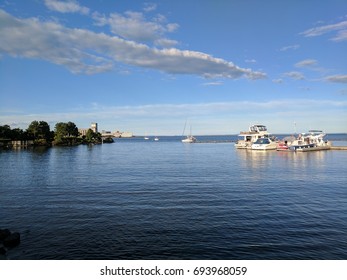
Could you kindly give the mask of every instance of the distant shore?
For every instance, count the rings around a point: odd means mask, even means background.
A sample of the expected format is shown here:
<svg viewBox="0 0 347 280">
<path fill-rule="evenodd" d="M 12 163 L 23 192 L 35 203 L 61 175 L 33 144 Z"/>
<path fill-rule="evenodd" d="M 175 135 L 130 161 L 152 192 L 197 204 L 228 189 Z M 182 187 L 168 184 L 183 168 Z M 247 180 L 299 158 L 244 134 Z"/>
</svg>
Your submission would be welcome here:
<svg viewBox="0 0 347 280">
<path fill-rule="evenodd" d="M 58 122 L 55 126 L 54 131 L 51 131 L 47 122 L 43 121 L 33 121 L 26 130 L 15 128 L 12 129 L 9 125 L 4 125 L 0 126 L 0 149 L 24 148 L 35 147 L 69 146 L 73 146 L 83 144 L 92 144 L 113 143 L 114 141 L 112 137 L 104 137 L 95 129 L 89 129 L 82 135 L 79 131 L 78 127 L 72 122 Z"/>
</svg>

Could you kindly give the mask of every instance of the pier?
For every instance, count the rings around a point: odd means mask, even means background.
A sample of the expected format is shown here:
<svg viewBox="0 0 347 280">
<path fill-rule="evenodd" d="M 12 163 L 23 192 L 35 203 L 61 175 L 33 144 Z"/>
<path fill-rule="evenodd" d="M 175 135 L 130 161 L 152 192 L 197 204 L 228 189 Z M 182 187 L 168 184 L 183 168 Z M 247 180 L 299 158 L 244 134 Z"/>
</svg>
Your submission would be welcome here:
<svg viewBox="0 0 347 280">
<path fill-rule="evenodd" d="M 199 144 L 216 143 L 214 144 L 219 143 L 233 143 L 236 141 L 230 140 L 208 140 L 204 141 L 196 141 L 195 144 Z M 341 151 L 343 150 L 347 151 L 347 146 L 331 146 L 329 150 L 341 150 Z"/>
<path fill-rule="evenodd" d="M 346 150 L 347 152 L 347 146 L 331 146 L 331 150 Z"/>
<path fill-rule="evenodd" d="M 197 140 L 199 141 L 193 142 L 199 144 L 214 143 L 231 143 L 236 141 L 228 140 L 209 140 L 201 141 Z"/>
</svg>

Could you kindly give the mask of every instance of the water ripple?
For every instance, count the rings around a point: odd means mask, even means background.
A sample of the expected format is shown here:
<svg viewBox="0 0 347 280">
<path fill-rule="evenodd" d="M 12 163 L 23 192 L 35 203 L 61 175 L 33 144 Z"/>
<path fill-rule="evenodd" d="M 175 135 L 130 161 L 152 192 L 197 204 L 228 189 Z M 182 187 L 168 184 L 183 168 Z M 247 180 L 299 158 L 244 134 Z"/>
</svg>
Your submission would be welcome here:
<svg viewBox="0 0 347 280">
<path fill-rule="evenodd" d="M 347 203 L 346 178 L 347 154 L 335 151 L 302 154 L 269 152 L 261 153 L 235 150 L 232 144 L 185 145 L 172 141 L 154 143 L 125 141 L 109 145 L 89 147 L 54 148 L 43 151 L 0 152 L 0 225 L 22 233 L 22 243 L 10 251 L 8 257 L 12 259 L 347 259 Z"/>
</svg>

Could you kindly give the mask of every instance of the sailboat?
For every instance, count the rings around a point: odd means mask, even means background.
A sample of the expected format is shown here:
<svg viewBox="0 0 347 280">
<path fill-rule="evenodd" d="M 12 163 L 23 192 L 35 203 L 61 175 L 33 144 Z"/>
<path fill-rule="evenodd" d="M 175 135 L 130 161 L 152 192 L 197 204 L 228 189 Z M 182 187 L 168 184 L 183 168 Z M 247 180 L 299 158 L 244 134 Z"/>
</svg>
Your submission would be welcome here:
<svg viewBox="0 0 347 280">
<path fill-rule="evenodd" d="M 186 136 L 186 138 L 181 140 L 183 141 L 181 142 L 186 143 L 194 143 L 198 140 L 193 136 L 192 135 L 191 130 L 192 130 L 190 125 L 190 134 Z M 184 134 L 186 126 L 186 122 L 184 128 L 183 133 Z"/>
<path fill-rule="evenodd" d="M 198 140 L 194 137 L 195 136 L 189 135 L 184 139 L 182 139 L 182 142 L 185 143 L 194 143 Z"/>
</svg>

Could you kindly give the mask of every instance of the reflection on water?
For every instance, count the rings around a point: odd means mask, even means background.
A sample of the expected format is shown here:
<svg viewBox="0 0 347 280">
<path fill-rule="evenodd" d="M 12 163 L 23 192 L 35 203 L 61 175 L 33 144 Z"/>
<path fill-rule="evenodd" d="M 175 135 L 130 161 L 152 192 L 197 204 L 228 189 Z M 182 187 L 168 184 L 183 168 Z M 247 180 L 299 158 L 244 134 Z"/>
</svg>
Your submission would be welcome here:
<svg viewBox="0 0 347 280">
<path fill-rule="evenodd" d="M 270 165 L 269 160 L 271 160 L 273 155 L 276 151 L 271 150 L 271 151 L 252 150 L 246 149 L 236 149 L 236 155 L 238 156 L 238 160 L 241 165 L 246 168 L 259 169 L 265 168 Z"/>
<path fill-rule="evenodd" d="M 316 168 L 320 168 L 324 169 L 326 159 L 332 151 L 299 152 L 279 151 L 272 151 L 274 150 L 266 151 L 252 150 L 240 149 L 236 149 L 236 155 L 241 166 L 246 168 L 259 169 L 263 169 L 268 166 L 272 166 L 274 162 L 276 167 L 276 163 L 283 165 L 285 162 L 288 166 L 288 168 L 301 169 L 306 169 L 309 165 L 314 164 Z"/>
<path fill-rule="evenodd" d="M 40 150 L 0 151 L 0 225 L 22 233 L 22 242 L 18 247 L 10 251 L 9 258 L 16 259 L 347 259 L 347 194 L 346 189 L 347 153 L 338 151 L 323 151 L 307 153 L 237 150 L 231 143 L 182 145 L 180 139 L 164 141 L 163 137 L 159 142 L 151 142 L 126 140 L 107 145 L 68 147 Z"/>
</svg>

